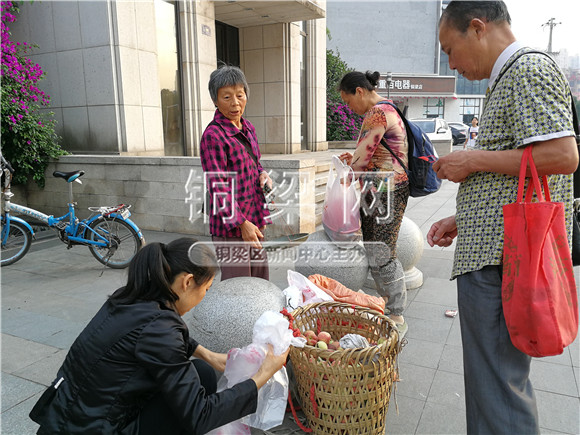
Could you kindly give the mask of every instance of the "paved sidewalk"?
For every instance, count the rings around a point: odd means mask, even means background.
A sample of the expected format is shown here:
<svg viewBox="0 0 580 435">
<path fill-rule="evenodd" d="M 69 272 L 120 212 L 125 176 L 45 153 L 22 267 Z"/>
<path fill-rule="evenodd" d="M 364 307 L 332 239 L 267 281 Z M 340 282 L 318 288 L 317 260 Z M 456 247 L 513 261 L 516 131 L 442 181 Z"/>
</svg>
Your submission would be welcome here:
<svg viewBox="0 0 580 435">
<path fill-rule="evenodd" d="M 57 240 L 44 238 L 34 244 L 31 252 L 22 260 L 1 270 L 1 348 L 2 368 L 1 391 L 1 433 L 15 435 L 35 434 L 37 426 L 26 416 L 40 394 L 52 380 L 70 345 L 109 294 L 123 283 L 125 272 L 102 267 L 85 248 L 79 246 L 69 250 Z M 466 433 L 459 318 L 444 317 L 445 310 L 457 308 L 455 283 L 449 280 L 454 248 L 434 249 L 426 245 L 418 267 L 424 274 L 424 285 L 419 289 L 409 291 L 409 304 L 404 315 L 409 323 L 408 342 L 400 355 L 400 381 L 391 399 L 386 424 L 386 433 L 413 434 L 455 434 Z M 534 360 L 532 366 L 532 378 L 538 400 L 542 433 L 580 434 L 580 347 L 577 339 L 561 356 Z M 419 225 L 424 235 L 434 221 L 454 213 L 456 185 L 445 181 L 439 193 L 423 198 L 410 200 L 406 215 Z M 283 425 L 269 432 L 278 434 L 302 433 L 288 415 Z M 286 269 L 272 268 L 272 281 L 282 289 L 286 287 Z M 169 241 L 180 235 L 145 231 L 147 241 Z M 580 283 L 579 268 L 575 268 L 576 278 Z"/>
</svg>

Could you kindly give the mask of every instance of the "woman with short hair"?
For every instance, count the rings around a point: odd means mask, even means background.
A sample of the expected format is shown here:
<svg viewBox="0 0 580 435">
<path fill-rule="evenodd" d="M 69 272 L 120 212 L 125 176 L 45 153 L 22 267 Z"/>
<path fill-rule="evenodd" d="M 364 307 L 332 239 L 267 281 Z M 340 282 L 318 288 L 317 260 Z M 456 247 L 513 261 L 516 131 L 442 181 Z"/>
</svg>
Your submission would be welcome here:
<svg viewBox="0 0 580 435">
<path fill-rule="evenodd" d="M 200 157 L 210 196 L 209 211 L 209 226 L 220 264 L 221 280 L 241 276 L 251 276 L 269 280 L 269 270 L 267 256 L 261 244 L 264 234 L 265 225 L 270 223 L 268 210 L 263 190 L 265 185 L 271 189 L 272 182 L 268 174 L 260 163 L 261 156 L 254 126 L 242 116 L 250 93 L 244 73 L 238 68 L 233 66 L 223 66 L 212 72 L 209 82 L 209 93 L 216 107 L 213 121 L 208 125 L 202 136 L 200 147 Z"/>
</svg>

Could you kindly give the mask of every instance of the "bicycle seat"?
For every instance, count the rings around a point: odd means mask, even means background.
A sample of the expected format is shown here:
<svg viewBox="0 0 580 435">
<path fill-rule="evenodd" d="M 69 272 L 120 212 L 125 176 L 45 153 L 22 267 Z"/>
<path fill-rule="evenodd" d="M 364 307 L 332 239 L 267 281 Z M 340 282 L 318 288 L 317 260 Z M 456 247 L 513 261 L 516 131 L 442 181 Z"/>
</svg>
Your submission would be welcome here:
<svg viewBox="0 0 580 435">
<path fill-rule="evenodd" d="M 67 172 L 63 172 L 57 171 L 53 172 L 53 176 L 57 178 L 61 178 L 65 179 L 68 183 L 72 182 L 76 179 L 84 175 L 84 171 L 80 170 L 76 170 L 78 171 Z"/>
</svg>

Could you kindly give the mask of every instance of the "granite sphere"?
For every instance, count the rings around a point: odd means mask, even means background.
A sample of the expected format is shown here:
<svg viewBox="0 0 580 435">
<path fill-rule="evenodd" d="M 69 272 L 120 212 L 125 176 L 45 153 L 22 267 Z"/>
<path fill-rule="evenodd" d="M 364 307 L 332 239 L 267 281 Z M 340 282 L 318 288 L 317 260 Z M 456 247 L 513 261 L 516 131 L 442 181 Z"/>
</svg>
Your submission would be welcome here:
<svg viewBox="0 0 580 435">
<path fill-rule="evenodd" d="M 226 353 L 233 348 L 243 348 L 252 342 L 253 327 L 257 319 L 267 310 L 279 311 L 284 308 L 285 298 L 281 289 L 274 284 L 261 278 L 247 277 L 237 277 L 213 284 L 200 304 L 195 307 L 185 319 L 190 331 L 190 335 L 203 346 L 215 352 Z"/>
<path fill-rule="evenodd" d="M 313 274 L 319 274 L 334 279 L 352 290 L 357 291 L 363 287 L 369 270 L 368 260 L 363 246 L 359 243 L 333 242 L 323 230 L 311 234 L 307 240 L 299 246 L 294 266 L 294 270 L 307 277 Z"/>
</svg>

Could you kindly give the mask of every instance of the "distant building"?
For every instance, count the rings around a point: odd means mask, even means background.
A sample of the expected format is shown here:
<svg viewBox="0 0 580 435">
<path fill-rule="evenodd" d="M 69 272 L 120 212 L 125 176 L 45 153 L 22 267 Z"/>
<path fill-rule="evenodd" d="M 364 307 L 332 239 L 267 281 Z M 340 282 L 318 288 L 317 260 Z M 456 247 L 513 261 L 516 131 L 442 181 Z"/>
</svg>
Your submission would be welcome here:
<svg viewBox="0 0 580 435">
<path fill-rule="evenodd" d="M 572 94 L 576 97 L 576 99 L 580 100 L 580 69 L 576 68 L 575 70 L 571 68 L 564 71 L 569 82 Z"/>
<path fill-rule="evenodd" d="M 327 26 L 330 33 L 329 48 L 339 52 L 341 58 L 352 68 L 363 71 L 369 70 L 380 71 L 386 81 L 389 71 L 393 76 L 388 91 L 379 86 L 379 93 L 388 95 L 396 101 L 400 108 L 406 110 L 408 117 L 442 117 L 449 121 L 469 122 L 473 116 L 479 116 L 488 81 L 471 82 L 449 69 L 446 55 L 441 51 L 438 39 L 438 25 L 442 9 L 448 1 L 423 0 L 400 2 L 351 1 L 328 1 L 327 6 Z M 405 80 L 421 85 L 421 89 L 403 86 Z"/>
<path fill-rule="evenodd" d="M 555 56 L 556 60 L 563 70 L 569 82 L 572 94 L 578 99 L 580 99 L 580 54 L 569 56 L 567 50 L 562 50 Z"/>
</svg>

